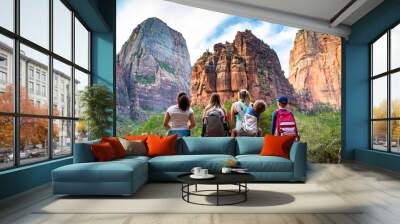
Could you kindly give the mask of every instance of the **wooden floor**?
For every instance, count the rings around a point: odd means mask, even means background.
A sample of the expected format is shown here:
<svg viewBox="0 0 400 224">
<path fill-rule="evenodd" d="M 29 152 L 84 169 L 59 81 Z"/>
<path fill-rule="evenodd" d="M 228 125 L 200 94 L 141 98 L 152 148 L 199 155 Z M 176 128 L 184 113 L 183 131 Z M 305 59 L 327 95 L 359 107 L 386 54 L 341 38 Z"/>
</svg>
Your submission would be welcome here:
<svg viewBox="0 0 400 224">
<path fill-rule="evenodd" d="M 0 202 L 0 223 L 7 223 L 48 224 L 52 223 L 117 224 L 159 224 L 213 224 L 226 223 L 230 224 L 291 223 L 302 223 L 306 224 L 321 223 L 359 223 L 400 224 L 400 174 L 389 172 L 355 163 L 337 165 L 315 164 L 310 166 L 308 182 L 317 183 L 350 203 L 354 201 L 366 204 L 361 213 L 351 214 L 150 214 L 37 214 L 33 212 L 38 208 L 54 200 L 48 185 Z"/>
</svg>

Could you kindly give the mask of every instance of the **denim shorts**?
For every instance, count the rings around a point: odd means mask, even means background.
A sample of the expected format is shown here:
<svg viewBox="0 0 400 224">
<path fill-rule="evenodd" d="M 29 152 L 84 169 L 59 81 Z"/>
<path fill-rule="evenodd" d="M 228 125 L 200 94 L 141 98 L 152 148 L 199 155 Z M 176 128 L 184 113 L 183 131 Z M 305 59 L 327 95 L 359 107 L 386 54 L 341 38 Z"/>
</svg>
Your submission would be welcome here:
<svg viewBox="0 0 400 224">
<path fill-rule="evenodd" d="M 175 134 L 179 137 L 183 137 L 192 135 L 191 134 L 189 129 L 188 131 L 187 129 L 185 130 L 170 130 L 168 131 L 168 135 L 175 135 Z"/>
</svg>

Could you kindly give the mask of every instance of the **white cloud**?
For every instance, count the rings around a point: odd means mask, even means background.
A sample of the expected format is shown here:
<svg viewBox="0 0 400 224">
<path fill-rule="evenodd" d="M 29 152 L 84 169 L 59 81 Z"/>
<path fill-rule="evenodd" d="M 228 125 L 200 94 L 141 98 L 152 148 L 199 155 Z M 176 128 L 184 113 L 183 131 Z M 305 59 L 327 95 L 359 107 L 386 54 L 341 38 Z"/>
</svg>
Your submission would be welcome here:
<svg viewBox="0 0 400 224">
<path fill-rule="evenodd" d="M 253 32 L 256 36 L 260 38 L 271 47 L 275 50 L 279 58 L 281 65 L 283 71 L 284 69 L 286 77 L 288 74 L 288 70 L 290 55 L 290 50 L 292 49 L 296 33 L 299 30 L 296 28 L 288 27 L 284 26 L 283 29 L 278 32 L 274 32 L 270 23 L 264 22 L 263 21 L 263 25 L 255 28 Z"/>
<path fill-rule="evenodd" d="M 249 29 L 259 38 L 272 47 L 277 53 L 286 76 L 287 74 L 290 50 L 292 48 L 295 35 L 298 29 L 284 26 L 280 31 L 275 31 L 273 24 L 266 22 L 252 23 L 247 20 L 240 21 L 237 23 L 226 26 L 221 34 L 214 38 L 209 38 L 222 23 L 232 16 L 231 15 L 195 8 L 161 0 L 127 0 L 118 4 L 117 19 L 117 51 L 119 51 L 122 45 L 128 38 L 134 28 L 143 21 L 150 17 L 157 17 L 164 21 L 172 28 L 180 32 L 186 40 L 191 59 L 191 65 L 197 60 L 206 49 L 213 51 L 213 45 L 220 42 L 225 43 L 225 41 L 232 42 L 237 32 Z"/>
<path fill-rule="evenodd" d="M 156 17 L 164 21 L 172 28 L 180 32 L 186 40 L 190 53 L 201 50 L 194 47 L 199 45 L 203 37 L 210 35 L 214 30 L 216 26 L 229 17 L 228 15 L 201 9 L 185 6 L 170 2 L 159 0 L 147 0 L 143 1 L 139 0 L 129 0 L 124 2 L 124 5 L 118 8 L 117 17 L 117 51 L 119 51 L 122 45 L 129 37 L 133 29 L 144 20 L 150 17 Z"/>
</svg>

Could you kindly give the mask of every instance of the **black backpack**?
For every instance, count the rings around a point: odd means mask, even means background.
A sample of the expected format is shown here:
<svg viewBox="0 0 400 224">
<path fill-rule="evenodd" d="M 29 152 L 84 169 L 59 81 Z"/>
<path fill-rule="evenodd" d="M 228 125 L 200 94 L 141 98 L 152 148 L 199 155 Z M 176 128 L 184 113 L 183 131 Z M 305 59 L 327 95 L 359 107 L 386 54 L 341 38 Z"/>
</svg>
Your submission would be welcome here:
<svg viewBox="0 0 400 224">
<path fill-rule="evenodd" d="M 219 137 L 226 136 L 229 134 L 227 129 L 227 125 L 225 121 L 224 115 L 219 108 L 215 108 L 208 111 L 207 112 L 204 117 L 203 121 L 202 136 L 205 137 Z"/>
</svg>

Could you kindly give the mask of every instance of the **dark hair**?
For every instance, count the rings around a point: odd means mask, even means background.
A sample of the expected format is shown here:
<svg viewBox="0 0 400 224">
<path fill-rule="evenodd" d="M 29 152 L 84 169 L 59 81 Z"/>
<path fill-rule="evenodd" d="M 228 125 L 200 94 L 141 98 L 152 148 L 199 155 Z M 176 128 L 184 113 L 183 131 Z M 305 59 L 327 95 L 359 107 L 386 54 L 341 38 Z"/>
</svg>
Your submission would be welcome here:
<svg viewBox="0 0 400 224">
<path fill-rule="evenodd" d="M 281 105 L 279 106 L 285 107 L 289 104 L 287 103 L 277 102 Z"/>
<path fill-rule="evenodd" d="M 239 92 L 239 98 L 242 100 L 244 100 L 249 97 L 249 94 L 247 90 L 245 89 L 241 89 Z"/>
<path fill-rule="evenodd" d="M 181 96 L 186 95 L 188 95 L 184 92 L 179 92 L 181 93 L 178 93 L 177 98 L 178 100 Z"/>
<path fill-rule="evenodd" d="M 178 97 L 178 107 L 183 111 L 185 111 L 189 109 L 190 105 L 190 101 L 187 95 L 185 94 L 184 94 Z"/>
<path fill-rule="evenodd" d="M 266 109 L 266 105 L 265 101 L 261 100 L 256 100 L 254 104 L 254 110 L 259 114 L 263 113 Z"/>
</svg>

